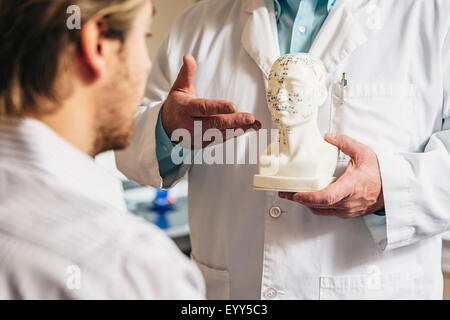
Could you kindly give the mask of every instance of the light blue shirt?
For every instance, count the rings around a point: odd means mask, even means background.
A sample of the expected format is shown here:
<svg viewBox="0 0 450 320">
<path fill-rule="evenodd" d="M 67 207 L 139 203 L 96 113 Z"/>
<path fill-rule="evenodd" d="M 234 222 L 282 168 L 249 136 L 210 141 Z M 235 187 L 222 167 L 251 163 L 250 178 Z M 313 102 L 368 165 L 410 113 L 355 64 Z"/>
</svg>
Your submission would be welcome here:
<svg viewBox="0 0 450 320">
<path fill-rule="evenodd" d="M 281 55 L 297 52 L 309 52 L 312 44 L 332 8 L 337 0 L 275 0 L 274 5 L 277 23 L 279 44 Z"/>
<path fill-rule="evenodd" d="M 161 116 L 162 112 L 162 107 L 158 119 L 156 129 L 156 150 L 157 158 L 159 165 L 159 171 L 162 178 L 164 178 L 170 173 L 178 167 L 178 166 L 173 163 L 171 159 L 171 155 L 172 151 L 176 145 L 176 143 L 173 143 L 168 136 L 162 124 Z"/>
<path fill-rule="evenodd" d="M 308 52 L 315 38 L 328 15 L 337 0 L 275 0 L 274 5 L 276 16 L 280 51 L 281 55 L 296 52 Z M 165 131 L 162 124 L 160 112 L 156 128 L 156 150 L 160 174 L 163 179 L 179 167 L 171 162 L 171 152 L 176 144 L 172 143 Z"/>
</svg>

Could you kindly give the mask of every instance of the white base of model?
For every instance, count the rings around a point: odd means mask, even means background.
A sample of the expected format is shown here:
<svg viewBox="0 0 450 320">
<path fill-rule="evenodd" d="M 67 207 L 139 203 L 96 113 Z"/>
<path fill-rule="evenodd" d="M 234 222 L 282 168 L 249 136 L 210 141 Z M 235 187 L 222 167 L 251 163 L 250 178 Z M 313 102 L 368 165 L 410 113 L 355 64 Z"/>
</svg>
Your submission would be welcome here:
<svg viewBox="0 0 450 320">
<path fill-rule="evenodd" d="M 255 175 L 253 183 L 254 187 L 254 190 L 270 191 L 293 192 L 312 192 L 321 190 L 325 188 L 332 183 L 336 181 L 336 177 L 302 178 L 286 177 Z"/>
</svg>

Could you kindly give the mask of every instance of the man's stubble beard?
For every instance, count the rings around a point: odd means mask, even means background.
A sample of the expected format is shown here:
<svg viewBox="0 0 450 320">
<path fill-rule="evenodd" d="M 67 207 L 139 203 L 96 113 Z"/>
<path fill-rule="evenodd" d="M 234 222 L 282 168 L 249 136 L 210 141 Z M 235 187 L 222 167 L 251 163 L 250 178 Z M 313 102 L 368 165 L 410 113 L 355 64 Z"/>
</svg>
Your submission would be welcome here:
<svg viewBox="0 0 450 320">
<path fill-rule="evenodd" d="M 130 108 L 129 101 L 134 100 L 129 98 L 131 94 L 141 94 L 137 92 L 137 81 L 131 77 L 130 73 L 127 68 L 125 62 L 120 66 L 116 77 L 110 81 L 110 83 L 103 89 L 104 95 L 98 99 L 98 104 L 95 127 L 95 141 L 92 154 L 96 155 L 102 152 L 113 150 L 121 150 L 126 148 L 131 142 L 133 138 L 135 125 L 134 120 L 134 114 L 129 114 Z"/>
</svg>

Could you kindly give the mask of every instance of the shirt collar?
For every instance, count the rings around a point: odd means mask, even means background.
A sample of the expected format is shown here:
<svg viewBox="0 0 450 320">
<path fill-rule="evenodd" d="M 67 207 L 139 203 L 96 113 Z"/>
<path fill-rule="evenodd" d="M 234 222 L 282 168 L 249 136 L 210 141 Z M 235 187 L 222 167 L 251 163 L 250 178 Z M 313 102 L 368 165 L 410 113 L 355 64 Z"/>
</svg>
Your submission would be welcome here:
<svg viewBox="0 0 450 320">
<path fill-rule="evenodd" d="M 99 201 L 122 211 L 126 209 L 123 193 L 123 189 L 120 180 L 96 164 L 92 158 L 77 149 L 40 121 L 29 119 L 19 121 L 0 121 L 0 160 L 8 161 L 27 168 L 38 174 L 42 174 L 54 179 L 70 190 L 95 201 Z"/>
<path fill-rule="evenodd" d="M 284 1 L 287 1 L 285 0 L 274 0 L 274 5 L 275 13 L 277 21 L 278 21 L 281 15 L 282 11 L 281 6 L 282 6 Z M 328 12 L 330 12 L 334 6 L 337 0 L 328 0 L 328 2 L 327 6 Z M 304 0 L 298 0 L 301 1 L 306 1 Z"/>
</svg>

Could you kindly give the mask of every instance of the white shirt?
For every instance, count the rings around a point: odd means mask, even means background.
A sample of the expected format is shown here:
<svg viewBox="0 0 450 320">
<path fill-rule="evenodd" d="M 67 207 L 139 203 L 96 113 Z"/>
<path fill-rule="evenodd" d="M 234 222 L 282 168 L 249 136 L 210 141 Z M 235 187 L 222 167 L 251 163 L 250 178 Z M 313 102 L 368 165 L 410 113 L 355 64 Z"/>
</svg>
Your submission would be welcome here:
<svg viewBox="0 0 450 320">
<path fill-rule="evenodd" d="M 158 52 L 150 78 L 147 96 L 151 102 L 136 117 L 136 132 L 134 142 L 126 151 L 117 153 L 118 166 L 129 178 L 148 185 L 170 187 L 189 169 L 189 217 L 193 255 L 205 277 L 208 297 L 282 299 L 376 299 L 442 298 L 441 234 L 450 228 L 450 19 L 450 0 L 338 0 L 313 43 L 310 53 L 324 62 L 329 98 L 319 110 L 319 127 L 322 133 L 345 134 L 371 147 L 378 155 L 384 194 L 386 218 L 373 215 L 347 220 L 313 215 L 305 206 L 279 198 L 276 192 L 253 191 L 252 181 L 259 167 L 247 163 L 252 151 L 247 134 L 225 144 L 223 160 L 230 150 L 235 150 L 235 162 L 243 160 L 248 164 L 222 165 L 195 164 L 183 167 L 169 177 L 161 178 L 156 157 L 155 130 L 161 106 L 178 74 L 183 54 L 190 53 L 199 61 L 194 84 L 199 97 L 233 101 L 240 111 L 252 113 L 268 130 L 273 126 L 266 100 L 267 77 L 272 64 L 280 55 L 273 0 L 212 0 L 199 2 L 180 16 Z M 336 177 L 343 173 L 348 163 L 348 157 L 340 157 Z M 348 83 L 342 105 L 340 82 L 345 71 Z"/>
<path fill-rule="evenodd" d="M 127 212 L 123 198 L 121 182 L 95 164 L 94 160 L 75 148 L 42 123 L 35 120 L 27 120 L 20 122 L 0 122 L 0 299 L 203 299 L 204 285 L 200 272 L 176 247 L 161 230 Z"/>
</svg>

